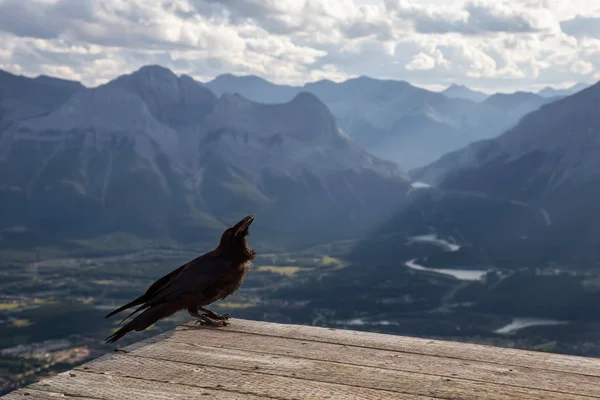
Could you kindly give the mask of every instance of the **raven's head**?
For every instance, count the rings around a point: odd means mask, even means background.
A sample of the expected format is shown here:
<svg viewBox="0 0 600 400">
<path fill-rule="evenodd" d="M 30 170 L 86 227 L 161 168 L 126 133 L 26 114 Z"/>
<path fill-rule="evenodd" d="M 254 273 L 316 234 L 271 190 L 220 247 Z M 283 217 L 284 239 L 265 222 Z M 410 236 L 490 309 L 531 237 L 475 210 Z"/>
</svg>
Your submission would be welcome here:
<svg viewBox="0 0 600 400">
<path fill-rule="evenodd" d="M 223 254 L 229 257 L 249 260 L 253 259 L 255 255 L 255 250 L 248 249 L 247 241 L 246 239 L 249 233 L 249 228 L 254 219 L 253 215 L 249 215 L 230 228 L 226 229 L 222 235 L 219 246 L 219 248 Z"/>
</svg>

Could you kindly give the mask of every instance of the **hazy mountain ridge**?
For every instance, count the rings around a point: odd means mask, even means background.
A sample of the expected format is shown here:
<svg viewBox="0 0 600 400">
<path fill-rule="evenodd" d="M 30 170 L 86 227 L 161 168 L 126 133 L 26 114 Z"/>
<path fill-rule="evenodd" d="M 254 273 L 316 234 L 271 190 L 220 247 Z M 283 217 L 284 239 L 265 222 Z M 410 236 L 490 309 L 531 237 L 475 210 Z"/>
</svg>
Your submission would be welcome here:
<svg viewBox="0 0 600 400">
<path fill-rule="evenodd" d="M 495 94 L 488 94 L 484 92 L 472 89 L 465 85 L 459 84 L 453 84 L 441 92 L 445 95 L 452 98 L 459 98 L 471 100 L 475 102 L 481 102 L 494 95 Z M 543 98 L 552 99 L 557 99 L 574 94 L 590 86 L 589 84 L 583 83 L 578 83 L 570 87 L 562 89 L 558 89 L 548 86 L 536 92 L 515 92 L 518 93 L 524 93 L 535 94 Z"/>
<path fill-rule="evenodd" d="M 600 96 L 600 88 L 598 84 L 571 96 L 546 105 L 523 118 L 520 123 L 497 138 L 474 143 L 459 151 L 449 154 L 427 167 L 416 171 L 413 175 L 430 183 L 442 183 L 461 170 L 479 169 L 503 156 L 503 161 L 497 165 L 505 165 L 537 151 L 556 155 L 563 162 L 551 165 L 557 168 L 575 168 L 580 176 L 600 173 L 593 163 L 596 142 L 595 133 L 599 128 L 600 122 L 595 116 L 594 111 Z M 447 172 L 434 180 L 426 178 L 430 170 L 440 170 L 440 164 L 445 164 Z M 571 172 L 569 179 L 574 177 Z"/>
<path fill-rule="evenodd" d="M 457 84 L 453 84 L 441 92 L 448 97 L 453 98 L 460 98 L 470 100 L 476 102 L 482 102 L 490 96 L 486 93 L 479 91 L 471 89 L 464 85 Z"/>
<path fill-rule="evenodd" d="M 517 123 L 521 117 L 550 101 L 532 93 L 525 95 L 521 93 L 493 96 L 479 103 L 463 98 L 451 98 L 443 94 L 415 87 L 404 81 L 380 80 L 362 76 L 339 83 L 325 80 L 298 86 L 277 85 L 255 76 L 235 76 L 227 73 L 205 84 L 218 95 L 226 93 L 238 93 L 247 98 L 266 103 L 288 101 L 301 91 L 313 93 L 327 105 L 344 131 L 366 150 L 380 157 L 394 161 L 404 169 L 410 169 L 430 163 L 447 153 L 460 148 L 473 141 L 497 136 Z"/>
<path fill-rule="evenodd" d="M 574 94 L 589 87 L 591 85 L 584 83 L 579 83 L 565 89 L 556 89 L 551 87 L 547 87 L 539 91 L 537 94 L 543 97 L 548 98 L 552 98 L 569 96 Z"/>
<path fill-rule="evenodd" d="M 288 102 L 302 90 L 302 86 L 280 85 L 274 84 L 262 78 L 252 75 L 242 76 L 230 74 L 223 74 L 204 84 L 218 96 L 228 93 L 231 94 L 239 94 L 249 99 L 263 103 L 283 103 Z"/>
</svg>

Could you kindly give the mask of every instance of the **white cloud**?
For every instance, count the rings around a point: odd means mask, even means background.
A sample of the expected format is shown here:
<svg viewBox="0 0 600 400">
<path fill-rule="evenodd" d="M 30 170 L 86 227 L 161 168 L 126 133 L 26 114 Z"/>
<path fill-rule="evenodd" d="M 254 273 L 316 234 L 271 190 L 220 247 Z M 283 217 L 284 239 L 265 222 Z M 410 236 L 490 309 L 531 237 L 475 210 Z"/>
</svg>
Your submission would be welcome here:
<svg viewBox="0 0 600 400">
<path fill-rule="evenodd" d="M 580 60 L 572 64 L 571 69 L 572 72 L 584 75 L 590 74 L 594 69 L 592 63 L 586 61 Z"/>
<path fill-rule="evenodd" d="M 433 69 L 436 65 L 436 60 L 431 56 L 427 54 L 423 53 L 419 53 L 414 56 L 410 63 L 406 64 L 406 70 L 429 70 Z"/>
<path fill-rule="evenodd" d="M 420 33 L 441 34 L 454 32 L 469 35 L 475 35 L 484 33 L 505 32 L 519 33 L 544 31 L 557 29 L 558 25 L 551 15 L 546 9 L 528 7 L 525 3 L 491 0 L 486 1 L 478 0 L 473 0 L 463 4 L 459 2 L 449 2 L 444 6 L 409 2 L 402 0 L 385 0 L 387 10 L 394 13 L 399 17 L 410 21 L 414 24 L 415 30 Z"/>
<path fill-rule="evenodd" d="M 29 75 L 46 74 L 81 80 L 88 85 L 96 85 L 150 63 L 162 64 L 176 72 L 207 79 L 221 73 L 254 74 L 282 83 L 295 83 L 324 78 L 336 80 L 359 75 L 408 80 L 420 85 L 437 85 L 459 82 L 486 89 L 539 87 L 547 84 L 564 85 L 568 82 L 589 81 L 597 78 L 600 66 L 600 12 L 589 12 L 598 7 L 595 0 L 424 0 L 160 0 L 150 2 L 145 0 L 0 0 L 0 68 Z"/>
</svg>

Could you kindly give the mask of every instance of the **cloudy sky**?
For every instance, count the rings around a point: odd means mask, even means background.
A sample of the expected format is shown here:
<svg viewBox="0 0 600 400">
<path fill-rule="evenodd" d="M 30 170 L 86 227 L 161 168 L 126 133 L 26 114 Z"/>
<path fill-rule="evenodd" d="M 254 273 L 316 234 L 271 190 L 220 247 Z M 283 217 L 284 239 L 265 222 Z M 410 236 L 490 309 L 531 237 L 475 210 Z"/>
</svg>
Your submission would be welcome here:
<svg viewBox="0 0 600 400">
<path fill-rule="evenodd" d="M 0 0 L 0 69 L 29 76 L 44 74 L 79 80 L 91 87 L 147 64 L 159 64 L 204 81 L 222 73 L 254 74 L 279 83 L 299 84 L 324 78 L 339 80 L 360 75 L 405 80 L 421 86 L 437 88 L 454 82 L 492 91 L 533 90 L 547 85 L 562 87 L 578 83 L 600 81 L 600 3 L 595 0 L 248 0 Z"/>
</svg>

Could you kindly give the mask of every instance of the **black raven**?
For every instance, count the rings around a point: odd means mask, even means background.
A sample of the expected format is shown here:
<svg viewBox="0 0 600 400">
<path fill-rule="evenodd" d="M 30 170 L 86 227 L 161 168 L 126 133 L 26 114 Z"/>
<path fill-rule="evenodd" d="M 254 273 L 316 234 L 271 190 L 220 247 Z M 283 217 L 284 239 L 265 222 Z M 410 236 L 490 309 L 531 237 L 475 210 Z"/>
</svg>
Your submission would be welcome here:
<svg viewBox="0 0 600 400">
<path fill-rule="evenodd" d="M 251 268 L 256 252 L 248 247 L 246 238 L 250 224 L 254 221 L 254 216 L 248 216 L 235 225 L 225 230 L 217 248 L 194 259 L 154 282 L 143 295 L 108 314 L 105 318 L 135 306 L 139 306 L 120 323 L 142 310 L 144 311 L 106 339 L 106 343 L 112 343 L 132 331 L 142 331 L 159 320 L 167 317 L 181 310 L 187 309 L 189 314 L 205 325 L 223 326 L 229 324 L 225 321 L 231 317 L 227 314 L 222 316 L 202 307 L 227 297 L 239 289 L 246 275 Z"/>
</svg>

